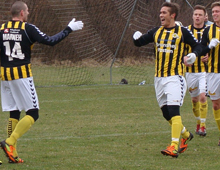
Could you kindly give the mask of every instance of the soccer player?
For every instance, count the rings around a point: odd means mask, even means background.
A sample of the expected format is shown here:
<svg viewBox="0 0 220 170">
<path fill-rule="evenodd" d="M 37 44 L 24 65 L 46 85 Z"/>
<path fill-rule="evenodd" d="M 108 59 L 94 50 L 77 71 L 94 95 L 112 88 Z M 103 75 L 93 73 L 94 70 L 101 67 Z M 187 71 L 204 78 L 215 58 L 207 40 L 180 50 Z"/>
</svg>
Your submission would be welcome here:
<svg viewBox="0 0 220 170">
<path fill-rule="evenodd" d="M 209 45 L 205 48 L 203 53 L 205 53 L 209 52 L 208 64 L 207 75 L 207 83 L 208 93 L 212 102 L 213 111 L 215 120 L 217 124 L 217 126 L 220 132 L 220 59 L 219 61 L 220 55 L 220 51 L 219 53 L 220 47 L 219 45 L 220 35 L 219 29 L 220 25 L 220 1 L 217 2 L 213 2 L 211 6 L 212 11 L 212 15 L 214 23 L 209 26 L 204 30 L 201 43 L 202 45 L 207 46 L 208 43 Z M 220 139 L 218 145 L 220 146 Z"/>
<path fill-rule="evenodd" d="M 206 136 L 206 125 L 205 123 L 207 115 L 207 109 L 208 107 L 206 95 L 207 91 L 206 76 L 206 66 L 204 62 L 202 61 L 207 61 L 207 56 L 200 56 L 202 57 L 197 57 L 195 62 L 194 63 L 191 67 L 186 67 L 186 80 L 189 92 L 191 96 L 192 106 L 194 115 L 197 120 L 196 133 L 200 135 L 201 136 Z M 192 32 L 195 38 L 200 42 L 202 37 L 203 32 L 206 26 L 205 25 L 205 17 L 206 11 L 205 7 L 200 5 L 196 5 L 194 8 L 192 19 L 193 19 L 193 24 L 188 26 L 187 28 Z M 187 53 L 191 53 L 191 48 L 187 44 Z"/>
<path fill-rule="evenodd" d="M 8 122 L 7 128 L 8 132 L 8 136 L 5 140 L 1 141 L 1 146 L 9 160 L 9 163 L 23 163 L 23 159 L 19 158 L 16 149 L 17 140 L 30 129 L 33 124 L 35 123 L 39 116 L 39 107 L 38 98 L 34 84 L 31 68 L 31 61 L 30 63 L 32 45 L 36 42 L 52 46 L 55 45 L 61 41 L 66 37 L 73 31 L 82 29 L 84 25 L 82 21 L 75 21 L 75 19 L 69 22 L 68 26 L 63 30 L 55 35 L 49 36 L 42 32 L 34 25 L 27 23 L 29 13 L 28 9 L 27 4 L 21 1 L 15 1 L 11 7 L 12 20 L 2 24 L 1 28 L 0 37 L 1 59 L 1 93 L 2 111 L 10 111 L 10 116 Z M 20 114 L 23 109 L 27 114 L 20 120 Z"/>
<path fill-rule="evenodd" d="M 178 15 L 179 11 L 179 5 L 175 3 L 164 2 L 160 10 L 160 16 L 161 26 L 154 28 L 150 30 L 144 35 L 138 31 L 133 34 L 134 44 L 139 47 L 146 45 L 149 43 L 154 42 L 156 58 L 155 61 L 155 74 L 154 83 L 157 100 L 163 114 L 163 117 L 168 121 L 171 126 L 171 144 L 165 149 L 160 152 L 164 155 L 168 155 L 174 157 L 178 157 L 178 153 L 182 153 L 188 148 L 188 142 L 193 139 L 193 134 L 186 129 L 182 123 L 182 119 L 180 115 L 180 107 L 183 103 L 183 101 L 186 91 L 186 82 L 183 76 L 184 72 L 184 67 L 182 63 L 183 61 L 186 66 L 191 66 L 195 60 L 197 55 L 198 57 L 202 51 L 201 45 L 197 41 L 190 31 L 184 27 L 179 26 L 174 23 Z M 186 56 L 184 56 L 185 44 L 189 44 L 192 49 L 192 53 L 190 53 Z M 182 136 L 180 146 L 179 143 L 180 135 Z"/>
<path fill-rule="evenodd" d="M 208 13 L 206 11 L 205 20 L 205 25 L 209 26 L 210 25 L 214 23 L 210 21 L 208 19 Z"/>
</svg>

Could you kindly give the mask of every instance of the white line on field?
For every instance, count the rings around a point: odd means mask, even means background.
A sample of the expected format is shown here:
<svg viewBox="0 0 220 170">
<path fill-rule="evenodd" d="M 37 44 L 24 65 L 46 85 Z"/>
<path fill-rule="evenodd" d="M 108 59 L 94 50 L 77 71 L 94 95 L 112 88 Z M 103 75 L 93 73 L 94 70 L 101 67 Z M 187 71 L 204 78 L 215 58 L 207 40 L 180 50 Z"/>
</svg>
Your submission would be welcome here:
<svg viewBox="0 0 220 170">
<path fill-rule="evenodd" d="M 147 135 L 158 134 L 162 134 L 160 133 L 165 134 L 170 133 L 170 131 L 159 131 L 155 132 L 151 132 L 141 133 L 125 134 L 120 133 L 122 134 L 115 133 L 117 134 L 104 134 L 96 135 L 80 136 L 50 136 L 52 137 L 48 136 L 41 136 L 40 138 L 36 137 L 37 138 L 32 137 L 34 138 L 29 137 L 27 138 L 23 137 L 22 139 L 22 137 L 18 140 L 23 140 L 27 141 L 32 140 L 59 140 L 72 139 L 89 138 L 93 138 L 108 137 L 112 137 L 129 136 L 138 136 Z M 210 127 L 206 129 L 209 131 L 210 131 L 218 128 L 216 127 Z"/>
</svg>

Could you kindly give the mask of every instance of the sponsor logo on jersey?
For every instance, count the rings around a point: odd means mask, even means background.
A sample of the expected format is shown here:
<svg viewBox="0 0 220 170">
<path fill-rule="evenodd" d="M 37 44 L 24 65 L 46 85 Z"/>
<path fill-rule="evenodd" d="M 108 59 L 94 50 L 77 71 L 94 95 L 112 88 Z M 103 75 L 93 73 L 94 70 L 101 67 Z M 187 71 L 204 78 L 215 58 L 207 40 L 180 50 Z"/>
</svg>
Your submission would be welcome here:
<svg viewBox="0 0 220 170">
<path fill-rule="evenodd" d="M 177 38 L 178 40 L 179 37 L 177 33 L 175 33 L 171 36 L 174 38 Z"/>
<path fill-rule="evenodd" d="M 4 33 L 9 33 L 9 29 L 7 27 L 5 30 L 4 28 Z"/>
</svg>

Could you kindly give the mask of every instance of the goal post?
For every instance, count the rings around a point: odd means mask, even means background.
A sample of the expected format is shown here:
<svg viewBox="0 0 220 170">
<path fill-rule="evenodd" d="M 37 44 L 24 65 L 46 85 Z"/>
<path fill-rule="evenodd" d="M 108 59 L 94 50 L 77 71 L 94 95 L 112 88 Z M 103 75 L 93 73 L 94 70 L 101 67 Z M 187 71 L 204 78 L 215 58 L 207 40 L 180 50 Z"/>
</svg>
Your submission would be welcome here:
<svg viewBox="0 0 220 170">
<path fill-rule="evenodd" d="M 36 86 L 52 86 L 75 85 L 93 85 L 120 84 L 122 79 L 126 79 L 129 85 L 137 85 L 144 80 L 148 84 L 153 84 L 154 68 L 154 48 L 153 43 L 139 48 L 134 46 L 132 37 L 135 31 L 139 31 L 145 33 L 156 26 L 160 26 L 159 13 L 160 7 L 164 0 L 72 0 L 30 0 L 22 0 L 28 4 L 30 15 L 27 21 L 37 26 L 40 30 L 48 35 L 54 35 L 66 27 L 73 17 L 84 22 L 84 29 L 72 32 L 65 40 L 53 47 L 49 47 L 41 44 L 35 43 L 33 47 L 31 60 L 34 79 Z M 184 0 L 174 0 L 171 2 L 176 2 L 180 4 L 181 10 L 178 20 L 183 21 L 183 25 L 189 24 L 191 16 L 191 10 Z M 2 0 L 0 3 L 1 8 L 0 12 L 1 16 L 0 20 L 2 24 L 11 18 L 9 11 L 14 0 Z M 190 3 L 194 5 L 199 0 L 190 0 Z M 215 0 L 211 0 L 208 2 L 202 1 L 208 5 Z"/>
<path fill-rule="evenodd" d="M 135 0 L 131 11 L 127 20 L 127 22 L 124 29 L 122 34 L 121 37 L 120 41 L 119 42 L 113 58 L 110 68 L 110 84 L 112 84 L 112 68 L 116 58 L 117 58 L 118 53 L 122 43 L 124 37 L 129 25 L 131 18 L 132 15 L 138 0 Z"/>
<path fill-rule="evenodd" d="M 50 35 L 52 35 L 64 28 L 74 16 L 77 20 L 82 20 L 85 26 L 82 30 L 71 33 L 63 42 L 51 48 L 40 44 L 36 44 L 33 49 L 32 64 L 34 78 L 36 86 L 45 86 L 76 85 L 88 85 L 111 84 L 119 84 L 124 77 L 128 82 L 128 84 L 138 84 L 144 80 L 148 83 L 153 83 L 147 81 L 148 77 L 146 64 L 145 55 L 143 56 L 136 55 L 136 51 L 143 50 L 146 48 L 139 49 L 133 45 L 132 35 L 134 30 L 132 29 L 135 16 L 131 10 L 138 11 L 134 4 L 138 2 L 138 6 L 142 8 L 143 0 L 131 0 L 121 1 L 117 0 L 113 1 L 108 0 L 104 1 L 102 0 L 92 1 L 82 0 L 80 1 L 76 0 L 72 1 L 68 0 L 62 1 L 50 0 L 46 1 L 40 0 L 35 0 L 31 1 L 27 1 L 29 8 L 29 12 L 34 11 L 36 15 L 30 15 L 29 21 L 35 24 L 44 32 Z M 145 1 L 143 5 L 147 5 Z"/>
</svg>

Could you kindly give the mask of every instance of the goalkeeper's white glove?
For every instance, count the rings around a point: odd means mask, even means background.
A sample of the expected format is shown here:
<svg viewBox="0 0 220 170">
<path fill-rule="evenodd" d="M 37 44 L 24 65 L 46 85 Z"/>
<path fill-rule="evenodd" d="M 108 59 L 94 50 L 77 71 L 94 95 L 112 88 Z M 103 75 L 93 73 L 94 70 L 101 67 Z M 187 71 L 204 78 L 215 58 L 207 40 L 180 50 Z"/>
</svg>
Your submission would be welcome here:
<svg viewBox="0 0 220 170">
<path fill-rule="evenodd" d="M 186 56 L 188 57 L 186 61 L 188 63 L 186 64 L 190 64 L 189 65 L 194 63 L 196 59 L 196 57 L 195 53 L 190 53 Z"/>
<path fill-rule="evenodd" d="M 217 46 L 220 42 L 217 38 L 212 38 L 208 46 L 209 48 L 210 49 L 211 49 Z"/>
<path fill-rule="evenodd" d="M 79 30 L 83 28 L 84 24 L 82 21 L 74 21 L 77 19 L 73 18 L 69 23 L 68 25 L 72 30 L 73 31 Z"/>
<path fill-rule="evenodd" d="M 139 39 L 142 35 L 143 34 L 139 31 L 136 31 L 133 36 L 134 41 L 135 40 Z"/>
</svg>

